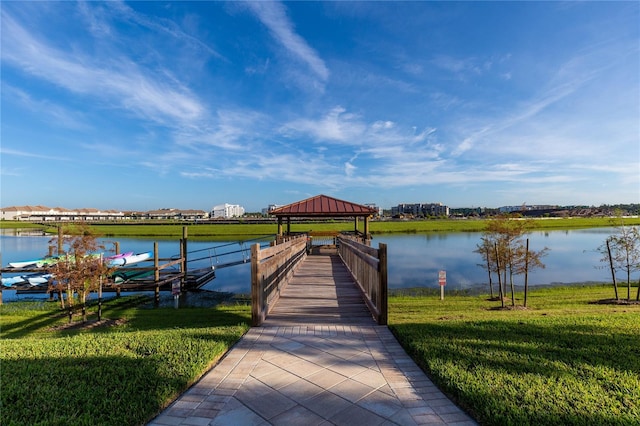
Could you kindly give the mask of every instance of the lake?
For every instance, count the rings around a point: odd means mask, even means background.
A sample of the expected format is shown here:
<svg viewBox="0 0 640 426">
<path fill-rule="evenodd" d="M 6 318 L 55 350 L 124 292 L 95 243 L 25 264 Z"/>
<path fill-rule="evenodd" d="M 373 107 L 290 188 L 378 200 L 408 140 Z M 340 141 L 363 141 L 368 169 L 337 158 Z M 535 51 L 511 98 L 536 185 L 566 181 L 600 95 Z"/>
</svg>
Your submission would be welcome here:
<svg viewBox="0 0 640 426">
<path fill-rule="evenodd" d="M 486 271 L 478 265 L 482 262 L 480 255 L 473 252 L 480 241 L 482 233 L 430 233 L 426 234 L 387 234 L 375 236 L 371 245 L 377 248 L 379 243 L 386 243 L 388 248 L 388 281 L 390 289 L 421 287 L 438 288 L 438 270 L 447 270 L 447 290 L 488 289 L 488 280 Z M 585 282 L 611 282 L 609 268 L 600 261 L 601 255 L 596 249 L 616 230 L 609 228 L 591 228 L 591 229 L 533 232 L 529 236 L 531 250 L 540 250 L 546 246 L 551 250 L 543 260 L 547 268 L 534 270 L 529 275 L 529 284 L 533 286 Z M 216 260 L 209 260 L 209 255 L 234 251 L 233 255 L 218 256 L 217 261 L 221 263 L 246 258 L 247 263 L 232 267 L 217 269 L 216 278 L 203 289 L 250 294 L 250 246 L 254 241 L 242 244 L 232 243 L 193 241 L 188 242 L 189 259 L 206 258 L 191 265 L 201 267 L 216 266 Z M 50 236 L 8 235 L 0 235 L 0 249 L 2 266 L 6 266 L 10 262 L 42 257 L 47 251 Z M 136 252 L 153 251 L 154 239 L 110 238 L 102 241 L 111 250 L 114 240 L 119 242 L 121 252 L 132 251 Z M 179 254 L 179 242 L 175 240 L 158 240 L 160 258 L 166 258 Z M 523 276 L 517 276 L 515 285 L 523 285 Z M 5 291 L 5 300 L 11 300 L 12 291 Z"/>
</svg>

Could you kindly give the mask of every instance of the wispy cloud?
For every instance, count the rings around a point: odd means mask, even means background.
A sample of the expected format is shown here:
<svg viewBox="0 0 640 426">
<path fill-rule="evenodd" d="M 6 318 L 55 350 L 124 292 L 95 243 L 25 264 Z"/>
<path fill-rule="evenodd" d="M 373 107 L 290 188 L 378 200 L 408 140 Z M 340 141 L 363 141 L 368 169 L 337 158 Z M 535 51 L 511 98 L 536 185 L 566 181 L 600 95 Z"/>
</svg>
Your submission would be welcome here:
<svg viewBox="0 0 640 426">
<path fill-rule="evenodd" d="M 22 89 L 3 83 L 2 86 L 3 100 L 13 102 L 34 113 L 38 114 L 40 118 L 52 125 L 71 129 L 82 130 L 90 129 L 91 127 L 83 113 L 76 110 L 72 110 L 47 99 L 37 99 Z"/>
<path fill-rule="evenodd" d="M 189 46 L 194 46 L 200 51 L 219 59 L 228 60 L 208 44 L 203 42 L 198 38 L 186 32 L 172 20 L 160 18 L 150 18 L 135 11 L 120 0 L 106 2 L 105 4 L 109 7 L 117 14 L 119 18 L 126 20 L 151 30 L 157 33 L 162 33 L 167 34 L 171 37 L 184 43 Z"/>
<path fill-rule="evenodd" d="M 345 108 L 338 106 L 335 107 L 319 120 L 307 119 L 306 118 L 295 120 L 286 124 L 281 130 L 283 134 L 288 135 L 302 134 L 307 135 L 317 141 L 333 143 L 343 143 L 349 145 L 360 145 L 365 142 L 361 139 L 366 130 L 366 125 L 360 121 L 359 117 L 355 114 L 347 112 Z"/>
<path fill-rule="evenodd" d="M 0 155 L 4 155 L 22 157 L 35 158 L 53 161 L 67 161 L 70 159 L 67 157 L 55 156 L 37 153 L 19 150 L 9 149 L 0 146 Z"/>
<path fill-rule="evenodd" d="M 327 80 L 329 76 L 329 71 L 324 62 L 317 53 L 300 35 L 296 33 L 294 25 L 289 18 L 285 7 L 281 2 L 249 2 L 245 4 L 269 30 L 275 39 L 293 56 L 307 65 L 314 74 L 323 82 Z"/>
<path fill-rule="evenodd" d="M 203 114 L 204 108 L 200 101 L 185 87 L 178 83 L 176 79 L 158 78 L 152 77 L 170 73 L 166 70 L 149 72 L 125 57 L 111 58 L 96 58 L 77 52 L 68 52 L 50 46 L 44 38 L 37 38 L 33 33 L 27 31 L 3 9 L 2 13 L 3 35 L 3 61 L 21 69 L 31 75 L 59 86 L 74 93 L 101 98 L 133 113 L 160 124 L 169 126 L 184 125 L 196 120 Z"/>
</svg>

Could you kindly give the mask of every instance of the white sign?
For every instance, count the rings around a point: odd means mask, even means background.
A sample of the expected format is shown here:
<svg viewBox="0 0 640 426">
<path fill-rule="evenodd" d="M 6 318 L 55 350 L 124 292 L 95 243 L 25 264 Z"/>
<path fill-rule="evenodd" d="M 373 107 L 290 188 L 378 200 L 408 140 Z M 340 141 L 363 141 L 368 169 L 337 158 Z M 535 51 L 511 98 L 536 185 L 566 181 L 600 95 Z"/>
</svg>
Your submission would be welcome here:
<svg viewBox="0 0 640 426">
<path fill-rule="evenodd" d="M 439 285 L 441 286 L 445 286 L 446 284 L 446 271 L 442 270 L 440 270 L 438 275 Z"/>
</svg>

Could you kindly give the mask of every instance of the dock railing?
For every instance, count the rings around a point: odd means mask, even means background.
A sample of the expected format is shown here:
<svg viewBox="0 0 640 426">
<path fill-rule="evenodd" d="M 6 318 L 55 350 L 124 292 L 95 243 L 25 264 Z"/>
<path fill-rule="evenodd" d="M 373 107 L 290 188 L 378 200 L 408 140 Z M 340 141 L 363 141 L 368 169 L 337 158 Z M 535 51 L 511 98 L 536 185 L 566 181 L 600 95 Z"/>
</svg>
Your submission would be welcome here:
<svg viewBox="0 0 640 426">
<path fill-rule="evenodd" d="M 338 239 L 338 253 L 349 270 L 361 291 L 364 297 L 366 304 L 379 325 L 387 325 L 388 315 L 387 267 L 387 245 L 380 242 L 378 250 L 347 237 L 340 236 Z"/>
<path fill-rule="evenodd" d="M 279 298 L 281 291 L 286 287 L 296 268 L 307 255 L 307 234 L 302 234 L 276 245 L 264 249 L 260 249 L 260 244 L 256 244 L 251 247 L 251 288 L 252 310 L 252 326 L 260 326 L 264 321 L 267 315 Z"/>
</svg>

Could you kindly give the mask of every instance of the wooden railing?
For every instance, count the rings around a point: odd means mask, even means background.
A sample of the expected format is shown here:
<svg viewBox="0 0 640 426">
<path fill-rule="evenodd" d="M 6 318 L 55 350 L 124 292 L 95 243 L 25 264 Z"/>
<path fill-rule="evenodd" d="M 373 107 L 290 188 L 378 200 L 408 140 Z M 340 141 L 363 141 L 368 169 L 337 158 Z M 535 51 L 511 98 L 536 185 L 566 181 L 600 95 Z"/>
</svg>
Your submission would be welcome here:
<svg viewBox="0 0 640 426">
<path fill-rule="evenodd" d="M 275 305 L 282 291 L 288 283 L 296 268 L 307 255 L 307 235 L 299 235 L 279 244 L 261 250 L 259 244 L 253 245 L 251 249 L 251 278 L 252 326 L 260 326 L 264 321 L 271 308 Z"/>
<path fill-rule="evenodd" d="M 349 270 L 363 294 L 366 304 L 379 325 L 386 325 L 388 318 L 388 308 L 387 299 L 388 295 L 387 286 L 387 245 L 380 242 L 378 250 L 349 238 L 340 236 L 338 239 L 338 253 Z"/>
</svg>

